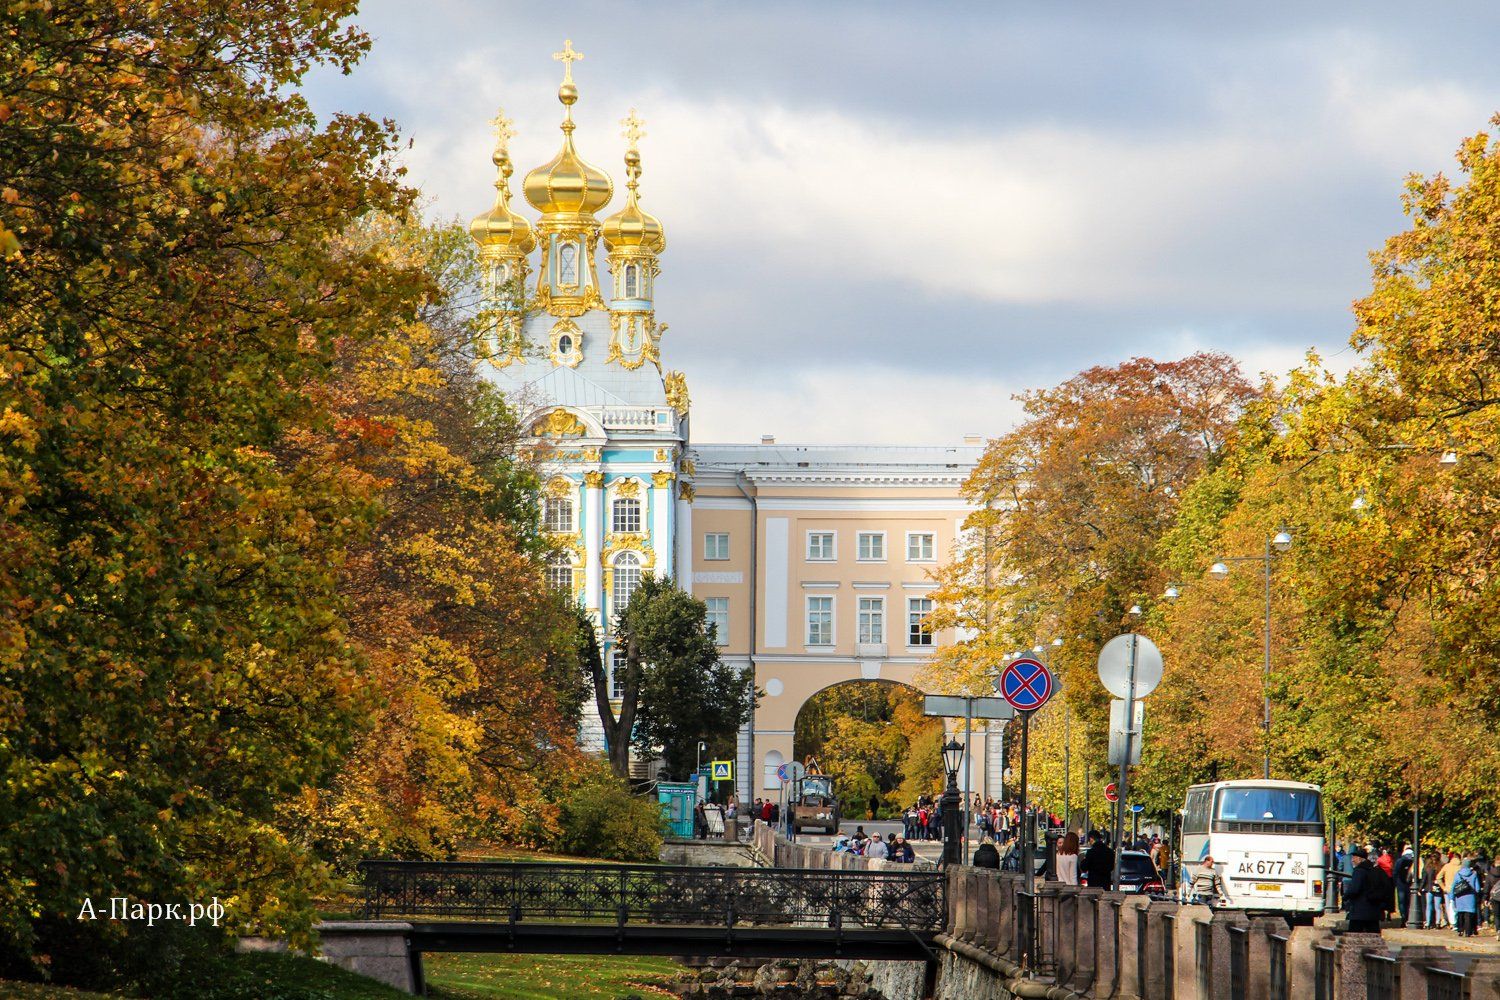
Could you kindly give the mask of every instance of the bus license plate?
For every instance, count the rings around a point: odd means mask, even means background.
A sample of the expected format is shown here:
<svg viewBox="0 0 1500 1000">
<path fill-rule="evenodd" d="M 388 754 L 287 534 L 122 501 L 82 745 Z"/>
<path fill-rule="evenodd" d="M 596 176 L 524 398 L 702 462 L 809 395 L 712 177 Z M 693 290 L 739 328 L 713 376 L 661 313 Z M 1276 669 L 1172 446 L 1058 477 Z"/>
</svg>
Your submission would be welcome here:
<svg viewBox="0 0 1500 1000">
<path fill-rule="evenodd" d="M 1273 884 L 1257 883 L 1254 887 L 1257 892 L 1276 893 L 1280 893 L 1282 887 L 1278 884 Z"/>
</svg>

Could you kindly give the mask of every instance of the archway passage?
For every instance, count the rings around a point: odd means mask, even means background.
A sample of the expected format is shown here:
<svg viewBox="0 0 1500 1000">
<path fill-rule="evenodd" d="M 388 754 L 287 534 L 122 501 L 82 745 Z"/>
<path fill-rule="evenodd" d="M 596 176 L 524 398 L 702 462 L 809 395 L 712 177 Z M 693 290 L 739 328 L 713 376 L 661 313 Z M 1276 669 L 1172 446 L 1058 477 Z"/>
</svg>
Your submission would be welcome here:
<svg viewBox="0 0 1500 1000">
<path fill-rule="evenodd" d="M 815 757 L 823 771 L 834 776 L 845 820 L 893 817 L 920 797 L 941 792 L 943 721 L 923 715 L 923 693 L 898 682 L 863 680 L 835 684 L 812 695 L 799 710 L 794 727 L 793 757 L 801 762 Z"/>
</svg>

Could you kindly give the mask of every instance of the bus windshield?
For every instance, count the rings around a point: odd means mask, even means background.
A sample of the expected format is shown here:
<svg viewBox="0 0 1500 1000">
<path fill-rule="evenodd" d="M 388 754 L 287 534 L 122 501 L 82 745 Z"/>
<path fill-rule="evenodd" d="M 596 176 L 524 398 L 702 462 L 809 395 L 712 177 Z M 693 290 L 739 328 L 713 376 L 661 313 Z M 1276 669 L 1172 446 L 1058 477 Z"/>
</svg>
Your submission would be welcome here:
<svg viewBox="0 0 1500 1000">
<path fill-rule="evenodd" d="M 1320 794 L 1311 789 L 1263 788 L 1228 787 L 1220 790 L 1216 818 L 1227 821 L 1317 823 L 1321 821 Z"/>
</svg>

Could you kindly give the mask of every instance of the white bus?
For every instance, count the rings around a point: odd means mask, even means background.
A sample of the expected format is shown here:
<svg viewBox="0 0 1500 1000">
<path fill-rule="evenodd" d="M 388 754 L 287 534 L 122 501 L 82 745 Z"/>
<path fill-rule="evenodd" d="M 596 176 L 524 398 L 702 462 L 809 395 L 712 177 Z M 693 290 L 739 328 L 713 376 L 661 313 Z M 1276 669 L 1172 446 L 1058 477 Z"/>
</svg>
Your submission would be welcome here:
<svg viewBox="0 0 1500 1000">
<path fill-rule="evenodd" d="M 1240 780 L 1190 786 L 1181 816 L 1179 895 L 1186 901 L 1194 872 L 1205 857 L 1213 857 L 1231 907 L 1248 911 L 1283 914 L 1290 918 L 1322 912 L 1326 857 L 1326 833 L 1319 785 L 1269 780 Z"/>
</svg>

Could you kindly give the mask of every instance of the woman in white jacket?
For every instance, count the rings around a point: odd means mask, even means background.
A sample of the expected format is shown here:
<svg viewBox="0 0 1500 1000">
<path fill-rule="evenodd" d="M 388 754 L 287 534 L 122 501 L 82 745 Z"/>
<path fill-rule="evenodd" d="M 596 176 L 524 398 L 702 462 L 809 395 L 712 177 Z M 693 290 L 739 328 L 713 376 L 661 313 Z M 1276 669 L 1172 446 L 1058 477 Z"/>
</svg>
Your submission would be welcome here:
<svg viewBox="0 0 1500 1000">
<path fill-rule="evenodd" d="M 1064 884 L 1079 885 L 1079 843 L 1077 833 L 1070 830 L 1059 843 L 1057 850 L 1056 863 L 1056 871 L 1058 880 Z"/>
</svg>

